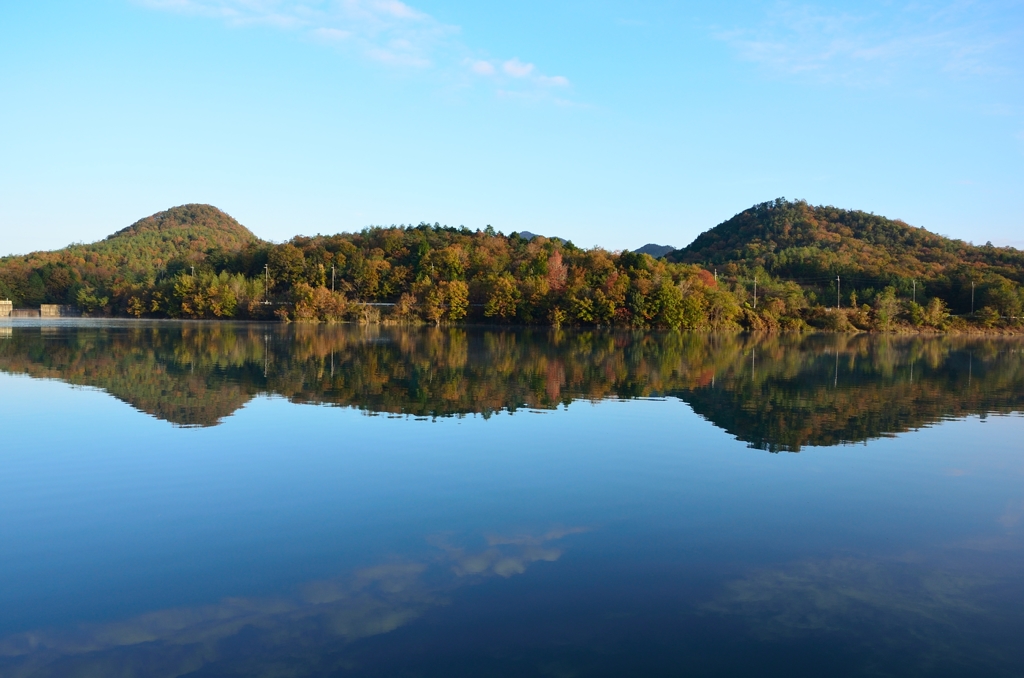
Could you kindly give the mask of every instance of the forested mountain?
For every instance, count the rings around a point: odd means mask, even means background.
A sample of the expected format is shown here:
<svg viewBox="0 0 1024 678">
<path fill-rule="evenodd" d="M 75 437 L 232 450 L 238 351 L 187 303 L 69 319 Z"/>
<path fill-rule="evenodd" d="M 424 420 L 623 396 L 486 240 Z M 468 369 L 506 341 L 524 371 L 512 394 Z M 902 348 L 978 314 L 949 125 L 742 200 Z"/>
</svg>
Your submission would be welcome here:
<svg viewBox="0 0 1024 678">
<path fill-rule="evenodd" d="M 252 233 L 230 216 L 212 206 L 191 204 L 173 208 L 143 219 L 96 243 L 72 245 L 61 250 L 0 258 L 0 298 L 11 298 L 17 305 L 34 306 L 42 303 L 75 304 L 101 309 L 120 291 L 137 284 L 153 285 L 158 278 L 170 276 L 193 265 L 202 265 L 212 252 L 236 252 L 259 241 Z"/>
<path fill-rule="evenodd" d="M 327 321 L 345 320 L 443 323 L 473 321 L 506 324 L 677 328 L 687 330 L 800 330 L 811 326 L 835 331 L 990 328 L 1014 332 L 1024 324 L 1024 253 L 1010 248 L 976 247 L 878 216 L 780 199 L 753 207 L 700 236 L 693 244 L 659 259 L 641 252 L 582 249 L 558 238 L 433 225 L 374 227 L 355 233 L 295 238 L 283 244 L 263 243 L 232 218 L 210 206 L 186 205 L 149 217 L 99 243 L 0 259 L 0 298 L 9 297 L 18 307 L 57 302 L 76 305 L 89 315 L 186 318 L 235 318 Z"/>
<path fill-rule="evenodd" d="M 1020 315 L 1012 297 L 1019 296 L 1019 285 L 1024 282 L 1024 252 L 1010 247 L 977 246 L 944 237 L 899 221 L 864 212 L 776 199 L 750 208 L 698 236 L 689 246 L 666 255 L 670 261 L 704 265 L 728 275 L 752 276 L 756 270 L 778 279 L 795 281 L 806 289 L 820 292 L 827 304 L 829 291 L 835 300 L 837 275 L 840 279 L 841 300 L 851 303 L 850 294 L 861 289 L 860 298 L 870 297 L 887 286 L 894 286 L 900 294 L 916 295 L 918 299 L 940 297 L 958 313 L 971 313 L 971 283 L 984 288 L 984 299 L 975 298 L 975 311 L 989 305 L 1008 315 Z"/>
</svg>

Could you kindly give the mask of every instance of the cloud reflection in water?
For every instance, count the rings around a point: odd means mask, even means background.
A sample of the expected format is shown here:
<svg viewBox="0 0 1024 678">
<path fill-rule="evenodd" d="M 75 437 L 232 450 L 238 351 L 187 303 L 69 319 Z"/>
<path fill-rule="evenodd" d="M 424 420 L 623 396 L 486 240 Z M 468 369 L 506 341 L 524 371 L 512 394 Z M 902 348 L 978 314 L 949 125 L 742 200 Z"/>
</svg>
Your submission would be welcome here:
<svg viewBox="0 0 1024 678">
<path fill-rule="evenodd" d="M 447 536 L 427 539 L 439 548 L 435 561 L 382 563 L 331 579 L 306 583 L 293 597 L 227 598 L 214 605 L 153 611 L 124 621 L 83 626 L 72 630 L 27 632 L 0 640 L 0 677 L 9 678 L 44 676 L 123 676 L 169 677 L 185 675 L 214 665 L 229 675 L 292 676 L 319 675 L 353 666 L 342 650 L 356 640 L 389 633 L 421 617 L 427 610 L 450 603 L 450 594 L 462 586 L 493 577 L 506 578 L 523 573 L 533 563 L 558 561 L 564 550 L 552 544 L 567 536 L 583 532 L 583 528 L 556 528 L 540 535 L 486 536 L 486 548 L 478 551 L 454 544 Z"/>
<path fill-rule="evenodd" d="M 1015 588 L 1011 583 L 1020 575 L 1016 557 L 1001 565 L 995 560 L 986 560 L 983 567 L 977 567 L 985 556 L 962 543 L 951 558 L 938 560 L 912 553 L 898 558 L 842 557 L 804 560 L 774 567 L 758 568 L 724 584 L 720 596 L 702 606 L 704 614 L 740 621 L 755 642 L 774 644 L 796 642 L 840 643 L 871 671 L 897 675 L 903 670 L 890 664 L 895 660 L 907 662 L 905 669 L 928 674 L 949 671 L 953 667 L 998 675 L 1019 660 L 992 642 L 992 628 L 1011 628 L 1021 622 L 1021 611 L 1009 608 L 998 592 Z M 1019 539 L 1014 548 L 1003 553 L 1020 553 Z"/>
</svg>

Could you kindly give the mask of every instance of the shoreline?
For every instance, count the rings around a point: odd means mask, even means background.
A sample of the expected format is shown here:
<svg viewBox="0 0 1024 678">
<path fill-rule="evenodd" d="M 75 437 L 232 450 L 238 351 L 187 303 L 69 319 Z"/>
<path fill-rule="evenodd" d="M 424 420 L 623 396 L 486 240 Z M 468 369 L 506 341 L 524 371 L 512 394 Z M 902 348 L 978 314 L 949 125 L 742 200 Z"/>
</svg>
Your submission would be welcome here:
<svg viewBox="0 0 1024 678">
<path fill-rule="evenodd" d="M 697 330 L 657 327 L 634 327 L 593 325 L 587 326 L 566 324 L 556 327 L 549 324 L 507 324 L 480 322 L 446 322 L 435 324 L 426 322 L 388 321 L 367 322 L 355 320 L 325 321 L 264 319 L 212 318 L 143 318 L 128 316 L 88 316 L 33 317 L 0 317 L 0 328 L 18 325 L 53 325 L 95 322 L 112 322 L 129 324 L 166 323 L 217 325 L 251 325 L 317 327 L 359 326 L 366 327 L 518 330 L 585 331 L 593 330 L 659 333 L 677 332 L 682 334 L 776 336 L 833 335 L 852 336 L 862 335 L 915 337 L 920 336 L 998 336 L 1011 337 L 1024 336 L 1024 328 L 993 328 L 973 327 L 945 330 L 926 328 L 900 327 L 889 331 L 875 330 L 836 330 L 808 327 L 798 329 L 758 330 L 744 328 L 711 330 Z"/>
</svg>

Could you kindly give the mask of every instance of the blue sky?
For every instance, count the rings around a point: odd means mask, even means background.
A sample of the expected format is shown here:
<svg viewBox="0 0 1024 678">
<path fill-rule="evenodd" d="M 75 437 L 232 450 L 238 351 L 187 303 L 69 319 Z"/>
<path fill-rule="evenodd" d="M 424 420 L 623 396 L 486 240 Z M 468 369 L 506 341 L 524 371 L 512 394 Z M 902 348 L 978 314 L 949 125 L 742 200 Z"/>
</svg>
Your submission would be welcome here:
<svg viewBox="0 0 1024 678">
<path fill-rule="evenodd" d="M 647 0 L 495 0 L 473 3 L 450 0 L 118 0 L 0 2 L 0 253 L 18 253 L 98 239 L 148 214 L 188 201 L 216 204 L 266 239 L 281 241 L 295 234 L 332 233 L 377 224 L 432 222 L 560 235 L 586 247 L 633 248 L 651 242 L 680 246 L 747 206 L 781 196 L 870 211 L 971 241 L 1024 245 L 1024 2 L 869 2 L 816 4 L 764 1 L 694 4 Z"/>
</svg>

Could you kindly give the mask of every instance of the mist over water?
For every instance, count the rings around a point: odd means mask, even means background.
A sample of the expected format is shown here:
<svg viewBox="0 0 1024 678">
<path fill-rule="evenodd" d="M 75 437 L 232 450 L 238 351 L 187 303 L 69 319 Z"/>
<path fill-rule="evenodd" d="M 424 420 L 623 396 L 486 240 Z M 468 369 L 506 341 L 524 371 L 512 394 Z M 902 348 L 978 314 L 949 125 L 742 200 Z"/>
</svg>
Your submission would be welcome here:
<svg viewBox="0 0 1024 678">
<path fill-rule="evenodd" d="M 0 676 L 364 676 L 833 674 L 1019 675 L 1024 668 L 1018 633 L 1024 626 L 1024 341 L 1006 338 L 827 335 L 759 337 L 616 332 L 78 321 L 0 325 L 0 544 Z"/>
</svg>

